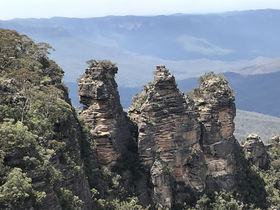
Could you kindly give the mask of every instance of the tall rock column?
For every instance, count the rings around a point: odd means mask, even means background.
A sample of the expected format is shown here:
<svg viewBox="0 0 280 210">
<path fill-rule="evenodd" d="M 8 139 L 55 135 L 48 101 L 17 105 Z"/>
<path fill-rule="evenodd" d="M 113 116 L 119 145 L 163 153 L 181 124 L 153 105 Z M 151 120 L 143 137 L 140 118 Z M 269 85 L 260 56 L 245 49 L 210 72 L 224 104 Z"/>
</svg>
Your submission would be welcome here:
<svg viewBox="0 0 280 210">
<path fill-rule="evenodd" d="M 79 98 L 81 103 L 85 105 L 82 113 L 82 117 L 90 130 L 91 143 L 95 144 L 97 148 L 90 148 L 87 163 L 89 181 L 92 187 L 97 188 L 103 196 L 112 199 L 119 198 L 118 192 L 111 189 L 114 182 L 113 178 L 117 179 L 119 183 L 119 189 L 128 196 L 137 196 L 141 204 L 145 206 L 149 205 L 151 201 L 148 190 L 146 176 L 142 169 L 138 158 L 136 141 L 135 140 L 137 130 L 124 111 L 120 103 L 120 98 L 115 80 L 115 75 L 119 69 L 112 62 L 104 60 L 102 61 L 91 60 L 85 73 L 79 82 Z M 98 164 L 94 163 L 97 155 Z"/>
<path fill-rule="evenodd" d="M 115 80 L 115 75 L 119 69 L 114 64 L 108 61 L 100 61 L 92 60 L 84 75 L 79 82 L 79 99 L 82 104 L 84 104 L 84 109 L 82 113 L 83 118 L 88 126 L 89 127 L 92 139 L 96 142 L 97 148 L 97 154 L 99 162 L 104 166 L 113 166 L 121 155 L 126 152 L 128 143 L 132 138 L 130 131 L 130 127 L 128 119 L 126 116 L 120 103 L 120 99 Z"/>
<path fill-rule="evenodd" d="M 239 146 L 233 134 L 234 130 L 234 123 L 233 121 L 236 113 L 234 92 L 233 91 L 226 80 L 222 75 L 210 72 L 199 78 L 200 86 L 187 95 L 186 99 L 189 104 L 193 104 L 193 109 L 199 113 L 198 120 L 202 126 L 202 134 L 201 143 L 208 169 L 207 174 L 207 181 L 208 189 L 215 190 L 221 189 L 228 190 L 234 189 L 235 183 L 234 176 L 236 169 L 236 161 L 235 152 Z"/>
<path fill-rule="evenodd" d="M 199 124 L 196 119 L 195 113 L 188 109 L 183 93 L 178 90 L 174 76 L 163 66 L 157 66 L 155 74 L 154 81 L 145 86 L 141 94 L 136 95 L 129 110 L 130 118 L 137 124 L 139 133 L 138 140 L 138 149 L 140 157 L 149 172 L 150 172 L 153 185 L 153 198 L 156 205 L 161 208 L 169 208 L 177 203 L 181 204 L 185 201 L 191 201 L 195 196 L 196 192 L 201 192 L 204 188 L 206 170 L 204 160 L 203 154 L 200 148 L 199 141 L 201 133 Z"/>
</svg>

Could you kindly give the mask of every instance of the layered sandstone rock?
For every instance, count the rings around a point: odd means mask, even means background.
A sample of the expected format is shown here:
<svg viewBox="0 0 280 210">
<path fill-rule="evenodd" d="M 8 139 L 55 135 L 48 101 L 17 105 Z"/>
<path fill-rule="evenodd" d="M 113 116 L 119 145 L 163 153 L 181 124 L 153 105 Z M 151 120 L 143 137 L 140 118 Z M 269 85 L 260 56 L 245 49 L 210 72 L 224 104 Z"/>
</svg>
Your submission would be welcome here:
<svg viewBox="0 0 280 210">
<path fill-rule="evenodd" d="M 235 184 L 234 175 L 236 171 L 236 160 L 235 153 L 239 145 L 233 136 L 234 128 L 234 124 L 233 120 L 236 112 L 234 101 L 235 100 L 234 93 L 224 77 L 221 75 L 216 75 L 211 72 L 199 78 L 200 86 L 186 96 L 187 103 L 192 104 L 193 110 L 197 110 L 199 115 L 198 120 L 201 124 L 202 129 L 201 144 L 207 166 L 207 188 L 214 190 L 224 189 L 225 190 L 230 190 L 234 188 Z"/>
<path fill-rule="evenodd" d="M 114 77 L 118 70 L 116 66 L 106 61 L 92 61 L 84 76 L 80 79 L 79 86 L 80 101 L 85 105 L 82 115 L 89 128 L 92 140 L 96 143 L 97 158 L 93 155 L 95 150 L 92 150 L 93 160 L 97 159 L 101 166 L 112 168 L 123 161 L 122 157 L 129 153 L 129 144 L 133 138 L 132 131 L 132 121 L 138 129 L 137 135 L 138 153 L 133 155 L 138 156 L 146 171 L 137 171 L 139 178 L 135 182 L 131 170 L 124 165 L 121 174 L 127 182 L 124 182 L 126 186 L 134 185 L 132 191 L 136 193 L 141 203 L 146 205 L 151 204 L 156 207 L 164 209 L 177 207 L 185 203 L 192 204 L 203 193 L 216 190 L 238 191 L 238 184 L 235 179 L 238 172 L 242 172 L 244 164 L 237 160 L 243 151 L 233 135 L 234 129 L 233 121 L 235 114 L 234 94 L 227 82 L 222 76 L 209 73 L 200 78 L 200 86 L 186 96 L 178 90 L 174 76 L 163 66 L 157 66 L 154 81 L 144 87 L 142 93 L 135 96 L 129 111 L 129 120 L 121 107 L 116 83 Z M 94 179 L 106 186 L 102 179 L 95 176 L 94 171 L 99 169 L 89 166 L 92 170 L 90 180 Z M 152 185 L 148 185 L 148 178 Z M 153 203 L 149 199 L 149 194 L 152 199 Z"/>
<path fill-rule="evenodd" d="M 102 195 L 111 199 L 118 198 L 119 195 L 114 194 L 111 189 L 112 181 L 107 179 L 103 172 L 107 170 L 111 178 L 116 177 L 120 177 L 119 184 L 127 193 L 138 197 L 140 203 L 144 206 L 151 204 L 146 176 L 141 168 L 138 158 L 137 149 L 135 138 L 135 127 L 124 111 L 120 103 L 120 99 L 115 78 L 118 68 L 112 63 L 106 60 L 102 61 L 92 60 L 84 75 L 79 82 L 79 98 L 81 103 L 84 104 L 84 109 L 81 115 L 89 129 L 91 142 L 95 147 L 91 147 L 88 152 L 87 164 L 90 186 L 97 189 Z"/>
<path fill-rule="evenodd" d="M 141 159 L 152 177 L 151 180 L 153 184 L 153 197 L 156 204 L 162 208 L 169 208 L 176 203 L 182 203 L 186 200 L 191 200 L 198 193 L 204 190 L 205 186 L 206 171 L 206 167 L 203 154 L 199 144 L 199 141 L 201 133 L 199 123 L 197 122 L 195 113 L 189 109 L 183 94 L 178 89 L 173 75 L 163 66 L 157 66 L 154 81 L 145 86 L 142 92 L 134 97 L 132 105 L 129 110 L 130 118 L 137 124 L 139 133 L 138 140 L 138 151 Z"/>
<path fill-rule="evenodd" d="M 265 146 L 258 135 L 254 134 L 251 134 L 246 137 L 243 147 L 247 158 L 250 163 L 262 169 L 267 169 L 269 165 L 269 157 L 266 150 Z"/>
<path fill-rule="evenodd" d="M 127 151 L 127 143 L 132 139 L 130 129 L 129 121 L 120 104 L 120 99 L 116 83 L 114 77 L 118 70 L 116 66 L 108 61 L 97 61 L 93 60 L 84 75 L 79 82 L 79 99 L 81 103 L 85 105 L 82 115 L 90 130 L 91 136 L 94 142 L 96 142 L 97 148 L 97 154 L 100 165 L 111 166 L 115 164 L 118 158 Z"/>
</svg>

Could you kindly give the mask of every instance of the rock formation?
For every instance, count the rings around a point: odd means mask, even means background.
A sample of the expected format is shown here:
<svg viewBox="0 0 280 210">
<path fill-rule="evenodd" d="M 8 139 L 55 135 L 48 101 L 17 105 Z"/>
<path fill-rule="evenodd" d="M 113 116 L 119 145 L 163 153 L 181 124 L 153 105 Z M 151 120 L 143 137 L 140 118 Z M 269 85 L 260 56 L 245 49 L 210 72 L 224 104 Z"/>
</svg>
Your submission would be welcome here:
<svg viewBox="0 0 280 210">
<path fill-rule="evenodd" d="M 246 137 L 243 147 L 246 155 L 246 156 L 250 163 L 262 169 L 267 169 L 269 165 L 269 157 L 266 150 L 265 146 L 258 135 L 254 134 L 251 134 Z"/>
<path fill-rule="evenodd" d="M 104 166 L 113 166 L 121 155 L 127 152 L 127 144 L 132 138 L 130 130 L 130 125 L 127 117 L 120 104 L 120 98 L 114 78 L 118 70 L 116 66 L 108 61 L 94 61 L 91 62 L 90 67 L 86 71 L 84 75 L 79 82 L 79 100 L 85 106 L 82 115 L 84 120 L 88 126 L 93 140 L 96 144 L 97 148 L 98 162 Z"/>
<path fill-rule="evenodd" d="M 193 109 L 199 113 L 198 120 L 201 124 L 202 131 L 201 140 L 201 145 L 207 165 L 207 185 L 209 189 L 214 190 L 223 189 L 228 190 L 233 189 L 235 184 L 234 177 L 236 170 L 235 151 L 239 145 L 235 139 L 233 134 L 234 130 L 234 124 L 233 120 L 236 112 L 234 101 L 235 97 L 233 91 L 225 79 L 222 75 L 215 75 L 214 73 L 210 72 L 199 78 L 200 86 L 188 94 L 186 98 L 188 103 L 193 105 Z"/>
<path fill-rule="evenodd" d="M 120 99 L 115 80 L 115 75 L 119 69 L 114 64 L 106 60 L 100 61 L 92 60 L 84 75 L 79 82 L 79 98 L 81 103 L 85 105 L 82 113 L 82 117 L 89 129 L 90 135 L 90 144 L 95 145 L 89 149 L 88 153 L 90 157 L 85 157 L 87 164 L 89 181 L 91 187 L 96 188 L 105 196 L 113 198 L 117 198 L 110 188 L 112 180 L 109 181 L 104 178 L 104 170 L 110 174 L 110 180 L 114 177 L 120 177 L 119 181 L 120 185 L 129 195 L 136 194 L 142 205 L 149 205 L 151 202 L 149 196 L 146 176 L 139 165 L 135 135 L 135 129 L 132 122 L 129 120 L 120 103 Z"/>
<path fill-rule="evenodd" d="M 162 208 L 168 208 L 177 203 L 181 204 L 186 200 L 193 198 L 196 193 L 203 191 L 205 187 L 206 167 L 203 154 L 199 144 L 200 137 L 201 133 L 199 123 L 197 122 L 195 113 L 188 108 L 183 94 L 178 89 L 173 75 L 163 66 L 157 66 L 154 81 L 145 86 L 141 94 L 135 96 L 132 105 L 129 110 L 130 118 L 137 124 L 139 133 L 138 140 L 138 151 L 141 159 L 152 177 L 152 182 L 154 186 L 154 191 L 153 195 L 155 203 Z"/>
<path fill-rule="evenodd" d="M 274 169 L 266 171 L 276 173 L 279 168 L 279 135 L 273 138 L 270 145 L 265 147 L 258 136 L 249 134 L 242 149 L 233 136 L 235 111 L 234 94 L 227 82 L 220 74 L 208 73 L 200 78 L 200 86 L 186 95 L 178 90 L 174 77 L 165 66 L 157 66 L 154 81 L 144 87 L 142 93 L 135 96 L 128 117 L 122 108 L 115 78 L 118 69 L 112 62 L 91 60 L 85 73 L 79 81 L 79 98 L 84 107 L 79 120 L 69 98 L 67 89 L 61 82 L 63 70 L 47 57 L 46 45 L 34 42 L 26 36 L 21 36 L 16 31 L 0 30 L 0 48 L 4 49 L 0 54 L 1 65 L 0 88 L 0 209 L 81 209 L 85 210 L 96 209 L 142 209 L 150 205 L 152 209 L 181 209 L 198 205 L 204 205 L 208 195 L 212 200 L 214 191 L 229 191 L 229 194 L 223 192 L 224 198 L 234 204 L 246 208 L 253 205 L 262 209 L 267 209 L 267 200 L 278 202 L 276 189 L 268 187 L 275 194 L 272 199 L 265 189 L 264 182 L 248 163 L 255 165 L 262 169 Z M 271 165 L 268 156 L 266 148 L 270 151 Z M 231 195 L 237 196 L 238 202 L 235 201 Z M 278 203 L 272 203 L 271 206 L 279 206 Z M 249 162 L 244 156 L 244 150 Z M 196 201 L 205 194 L 199 202 Z"/>
</svg>

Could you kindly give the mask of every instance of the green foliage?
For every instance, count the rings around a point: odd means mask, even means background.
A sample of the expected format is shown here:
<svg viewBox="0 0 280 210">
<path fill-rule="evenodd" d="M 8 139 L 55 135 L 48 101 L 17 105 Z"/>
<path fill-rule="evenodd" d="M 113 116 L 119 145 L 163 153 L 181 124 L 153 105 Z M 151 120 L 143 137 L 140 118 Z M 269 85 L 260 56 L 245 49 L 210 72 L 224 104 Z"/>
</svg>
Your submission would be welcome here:
<svg viewBox="0 0 280 210">
<path fill-rule="evenodd" d="M 36 82 L 38 76 L 43 77 L 49 77 L 51 82 L 52 83 L 60 81 L 63 74 L 63 70 L 54 62 L 48 59 L 47 55 L 52 48 L 46 43 L 34 43 L 30 38 L 25 35 L 21 35 L 14 31 L 0 29 L 0 72 L 6 76 L 15 78 L 18 82 L 23 83 L 26 78 L 30 82 Z M 19 74 L 18 70 L 27 73 L 25 74 Z M 34 77 L 35 73 L 37 76 Z M 32 73 L 32 77 L 30 77 Z"/>
<path fill-rule="evenodd" d="M 242 202 L 235 199 L 232 194 L 223 192 L 219 192 L 221 193 L 215 193 L 215 202 L 211 205 L 213 209 L 226 210 L 242 210 L 244 208 L 244 204 Z"/>
<path fill-rule="evenodd" d="M 205 210 L 206 210 L 210 209 L 211 205 L 212 205 L 211 200 L 205 193 L 197 202 L 194 209 Z"/>
<path fill-rule="evenodd" d="M 267 196 L 267 200 L 268 206 L 272 209 L 280 206 L 280 144 L 276 142 L 274 142 L 268 151 L 270 158 L 271 161 L 270 166 L 268 170 L 262 170 L 256 167 L 252 167 L 254 171 L 256 171 L 264 181 L 265 183 L 265 189 Z"/>
<path fill-rule="evenodd" d="M 267 207 L 267 194 L 265 190 L 265 183 L 264 181 L 259 175 L 256 171 L 251 168 L 248 162 L 245 158 L 245 155 L 241 149 L 236 153 L 236 158 L 238 162 L 238 166 L 239 165 L 242 167 L 238 168 L 238 171 L 235 176 L 235 179 L 237 183 L 237 190 L 238 194 L 236 194 L 236 198 L 241 201 L 245 204 L 249 206 L 254 206 L 255 208 L 259 208 L 263 209 Z"/>
<path fill-rule="evenodd" d="M 3 177 L 8 173 L 9 167 L 4 165 L 4 161 L 5 155 L 6 155 L 4 151 L 0 150 L 0 175 L 1 179 Z"/>
<path fill-rule="evenodd" d="M 148 208 L 149 207 L 145 208 L 138 204 L 138 199 L 135 197 L 131 197 L 133 198 L 129 198 L 128 201 L 121 201 L 118 199 L 114 199 L 114 200 L 110 202 L 106 202 L 105 200 L 100 200 L 99 202 L 100 206 L 104 209 L 117 210 L 147 210 Z"/>
<path fill-rule="evenodd" d="M 206 103 L 209 105 L 214 103 L 219 103 L 219 101 L 228 100 L 234 100 L 235 95 L 233 89 L 229 86 L 227 81 L 222 74 L 216 74 L 213 72 L 209 72 L 199 78 L 198 80 L 200 84 L 200 87 L 193 90 L 188 93 L 188 97 L 189 99 L 200 98 L 200 103 Z"/>
<path fill-rule="evenodd" d="M 220 191 L 222 192 L 215 192 L 215 193 L 208 196 L 205 194 L 198 200 L 195 206 L 196 207 L 186 208 L 188 207 L 184 207 L 189 210 L 238 210 L 249 209 L 253 209 L 252 207 L 243 204 L 242 201 L 238 200 L 232 193 L 228 192 Z"/>
<path fill-rule="evenodd" d="M 98 66 L 102 68 L 107 69 L 116 68 L 116 64 L 111 62 L 112 61 L 106 60 L 96 60 L 92 59 L 88 61 L 87 62 L 88 66 L 89 64 L 89 68 L 90 68 L 94 66 Z"/>
<path fill-rule="evenodd" d="M 68 103 L 61 99 L 61 93 L 58 89 L 51 85 L 48 90 L 44 91 L 37 91 L 34 95 L 34 99 L 27 113 L 26 118 L 27 124 L 33 132 L 40 136 L 41 136 L 45 139 L 53 139 L 55 132 L 55 125 L 59 122 L 64 122 L 73 119 L 72 114 L 73 116 L 73 111 L 71 107 Z"/>
<path fill-rule="evenodd" d="M 0 188 L 0 203 L 6 205 L 10 204 L 13 205 L 19 205 L 23 203 L 26 199 L 34 197 L 37 202 L 38 202 L 42 201 L 40 200 L 46 196 L 45 192 L 41 192 L 33 190 L 31 183 L 31 178 L 27 177 L 26 173 L 23 173 L 21 169 L 19 168 L 14 168 L 8 175 L 7 180 Z"/>
<path fill-rule="evenodd" d="M 127 184 L 129 180 L 124 180 L 121 175 L 116 172 L 115 169 L 113 171 L 111 170 L 107 167 L 103 167 L 102 170 L 102 174 L 104 182 L 104 184 L 101 189 L 93 188 L 91 189 L 92 197 L 93 200 L 98 209 L 110 210 L 121 209 L 119 210 L 137 209 L 141 210 L 148 209 L 143 207 L 139 204 L 138 198 L 134 196 L 133 192 L 129 191 L 129 186 L 126 186 L 125 183 Z"/>
<path fill-rule="evenodd" d="M 207 81 L 215 79 L 213 80 L 219 80 L 221 84 L 226 84 L 228 83 L 224 76 L 221 74 L 216 74 L 213 72 L 207 72 L 209 73 L 205 73 L 202 77 L 201 75 L 198 79 L 200 85 L 201 84 Z"/>
<path fill-rule="evenodd" d="M 68 190 L 69 189 L 60 188 L 59 191 L 59 197 L 62 208 L 62 209 L 67 210 L 75 210 L 80 208 L 83 204 L 82 200 L 80 200 L 78 196 L 73 195 L 72 191 Z"/>
<path fill-rule="evenodd" d="M 129 197 L 124 201 L 119 200 L 121 199 L 114 199 L 112 200 L 108 199 L 104 199 L 100 198 L 98 199 L 94 197 L 100 194 L 99 193 L 96 189 L 92 189 L 91 191 L 93 195 L 93 198 L 97 205 L 98 205 L 98 209 L 105 210 L 147 210 L 150 208 L 148 207 L 144 208 L 144 207 L 140 205 L 137 197 Z"/>
<path fill-rule="evenodd" d="M 1 206 L 7 206 L 25 202 L 27 200 L 33 199 L 34 203 L 33 208 L 45 197 L 45 194 L 37 191 L 32 188 L 31 179 L 27 177 L 26 172 L 33 176 L 45 176 L 46 184 L 61 196 L 62 203 L 66 206 L 67 200 L 73 202 L 70 206 L 79 206 L 79 199 L 73 195 L 71 190 L 63 188 L 64 184 L 63 180 L 65 173 L 70 171 L 73 174 L 81 171 L 81 163 L 77 160 L 80 156 L 78 146 L 79 128 L 74 109 L 68 102 L 67 89 L 61 82 L 63 71 L 56 63 L 48 58 L 49 50 L 53 49 L 47 43 L 36 43 L 26 36 L 19 34 L 15 31 L 0 29 L 0 103 L 0 163 L 1 199 Z M 57 160 L 60 158 L 59 166 L 54 166 L 53 160 Z M 62 163 L 65 170 L 59 170 Z M 9 154 L 8 158 L 4 158 Z M 22 184 L 22 188 L 18 187 Z"/>
<path fill-rule="evenodd" d="M 25 173 L 22 173 L 22 170 L 18 168 L 14 168 L 9 174 L 7 178 L 7 182 L 3 185 L 1 186 L 0 191 L 1 192 L 0 197 L 1 202 L 6 201 L 9 203 L 13 203 L 22 202 L 27 198 L 31 196 L 32 192 L 31 178 L 28 178 Z"/>
<path fill-rule="evenodd" d="M 24 161 L 25 169 L 30 170 L 31 170 L 35 168 L 40 166 L 41 162 L 41 161 L 34 157 L 26 156 L 25 155 L 23 159 Z"/>
<path fill-rule="evenodd" d="M 97 148 L 97 143 L 93 140 L 91 136 L 90 131 L 87 124 L 84 121 L 82 117 L 78 116 L 79 123 L 81 127 L 82 133 L 82 151 L 83 151 L 82 153 L 86 155 L 90 152 L 88 151 L 87 150 L 89 149 L 93 151 Z"/>
<path fill-rule="evenodd" d="M 28 131 L 28 127 L 23 125 L 22 123 L 18 121 L 19 122 L 14 123 L 14 120 L 10 119 L 8 119 L 1 124 L 0 125 L 0 140 L 1 138 L 0 144 L 2 149 L 5 150 L 9 150 L 17 148 L 25 148 L 30 147 L 36 145 L 36 138 L 37 136 L 32 133 Z"/>
<path fill-rule="evenodd" d="M 56 169 L 54 166 L 50 166 L 49 165 L 48 170 L 49 175 L 50 183 L 55 186 L 56 184 L 61 182 L 63 179 L 63 175 L 60 170 Z"/>
<path fill-rule="evenodd" d="M 133 98 L 133 99 L 132 103 L 135 108 L 139 110 L 146 101 L 148 96 L 146 94 L 142 93 L 143 94 L 136 94 Z"/>
<path fill-rule="evenodd" d="M 78 174 L 81 174 L 81 166 L 76 162 L 78 161 L 74 159 L 76 158 L 68 152 L 64 152 L 63 154 L 63 158 L 66 162 L 67 164 L 73 171 L 74 172 Z"/>
</svg>

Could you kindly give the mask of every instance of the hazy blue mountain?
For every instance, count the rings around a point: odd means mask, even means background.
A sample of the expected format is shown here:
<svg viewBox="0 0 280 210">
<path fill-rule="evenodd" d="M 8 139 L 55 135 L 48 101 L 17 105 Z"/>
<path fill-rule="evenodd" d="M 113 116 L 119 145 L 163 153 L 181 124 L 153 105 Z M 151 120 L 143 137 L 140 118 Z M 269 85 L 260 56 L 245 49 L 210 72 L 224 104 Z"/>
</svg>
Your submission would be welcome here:
<svg viewBox="0 0 280 210">
<path fill-rule="evenodd" d="M 279 34 L 280 10 L 252 10 L 254 11 L 230 12 L 218 14 L 190 15 L 184 14 L 153 16 L 110 16 L 98 18 L 67 18 L 57 17 L 49 19 L 15 19 L 7 21 L 0 21 L 0 27 L 18 30 L 21 33 L 25 33 L 37 41 L 49 42 L 56 50 L 51 56 L 63 67 L 66 73 L 65 81 L 74 82 L 78 76 L 84 72 L 85 62 L 91 58 L 102 59 L 109 59 L 118 64 L 120 70 L 117 79 L 121 87 L 136 87 L 144 84 L 152 79 L 152 74 L 157 64 L 164 64 L 172 70 L 177 79 L 184 79 L 197 76 L 207 71 L 225 72 L 230 71 L 244 74 L 275 71 L 280 68 L 280 50 Z"/>
<path fill-rule="evenodd" d="M 99 18 L 87 18 L 83 19 L 75 18 L 28 19 L 17 19 L 1 22 L 1 27 L 7 27 L 16 29 L 22 32 L 27 33 L 36 39 L 46 38 L 53 39 L 72 37 L 79 37 L 93 42 L 108 45 L 116 44 L 123 49 L 145 55 L 149 55 L 169 60 L 179 60 L 204 58 L 208 58 L 222 60 L 230 60 L 251 59 L 259 56 L 276 57 L 280 56 L 278 37 L 280 30 L 279 26 L 280 14 L 280 10 L 257 10 L 255 11 L 232 12 L 217 14 L 193 15 L 187 15 L 149 16 L 145 17 L 141 16 L 110 16 Z"/>
</svg>

